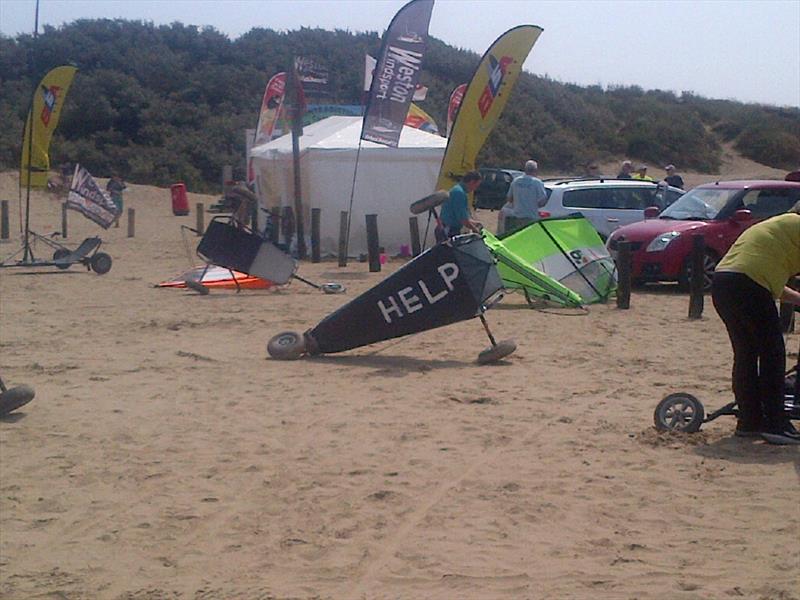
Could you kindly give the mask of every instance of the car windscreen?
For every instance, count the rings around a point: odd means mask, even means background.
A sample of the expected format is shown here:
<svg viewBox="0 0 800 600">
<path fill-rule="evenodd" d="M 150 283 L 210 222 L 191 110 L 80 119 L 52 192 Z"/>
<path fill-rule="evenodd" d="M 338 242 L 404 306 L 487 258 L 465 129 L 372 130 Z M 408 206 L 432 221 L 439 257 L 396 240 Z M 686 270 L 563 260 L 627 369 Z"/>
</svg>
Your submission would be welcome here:
<svg viewBox="0 0 800 600">
<path fill-rule="evenodd" d="M 659 218 L 664 218 L 682 220 L 705 219 L 713 219 L 728 202 L 732 197 L 741 191 L 737 189 L 707 188 L 697 188 L 685 194 L 660 213 Z"/>
</svg>

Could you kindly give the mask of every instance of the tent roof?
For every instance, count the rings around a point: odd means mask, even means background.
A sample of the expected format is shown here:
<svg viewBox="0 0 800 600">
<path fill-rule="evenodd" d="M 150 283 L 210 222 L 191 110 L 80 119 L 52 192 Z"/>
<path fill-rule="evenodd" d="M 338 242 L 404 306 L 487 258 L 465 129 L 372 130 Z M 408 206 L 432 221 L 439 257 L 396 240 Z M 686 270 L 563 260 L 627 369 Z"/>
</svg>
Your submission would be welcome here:
<svg viewBox="0 0 800 600">
<path fill-rule="evenodd" d="M 303 134 L 299 139 L 301 151 L 310 149 L 329 150 L 358 149 L 362 125 L 362 117 L 340 116 L 331 116 L 303 128 Z M 399 148 L 439 148 L 444 149 L 447 144 L 447 139 L 438 135 L 429 133 L 409 126 L 404 126 L 400 137 Z M 250 149 L 252 155 L 259 155 L 288 152 L 292 152 L 292 137 L 290 133 Z M 395 149 L 365 140 L 361 142 L 362 149 L 381 149 L 391 152 Z"/>
</svg>

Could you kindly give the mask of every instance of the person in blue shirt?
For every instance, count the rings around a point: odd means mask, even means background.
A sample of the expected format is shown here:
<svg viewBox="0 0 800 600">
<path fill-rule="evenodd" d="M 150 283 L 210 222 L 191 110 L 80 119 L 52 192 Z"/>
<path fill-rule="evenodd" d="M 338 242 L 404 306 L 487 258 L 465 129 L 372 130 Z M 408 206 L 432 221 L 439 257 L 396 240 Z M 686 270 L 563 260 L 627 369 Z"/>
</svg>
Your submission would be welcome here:
<svg viewBox="0 0 800 600">
<path fill-rule="evenodd" d="M 536 176 L 538 172 L 538 162 L 529 159 L 524 166 L 524 174 L 514 179 L 508 189 L 507 200 L 511 210 L 511 216 L 515 219 L 513 227 L 518 227 L 540 219 L 539 209 L 547 203 L 547 194 L 543 182 Z"/>
<path fill-rule="evenodd" d="M 450 189 L 448 198 L 442 205 L 440 217 L 447 237 L 453 237 L 461 234 L 463 229 L 477 233 L 482 229 L 482 224 L 472 219 L 469 209 L 468 194 L 474 192 L 481 182 L 482 177 L 478 171 L 469 171 L 463 177 L 461 181 Z"/>
</svg>

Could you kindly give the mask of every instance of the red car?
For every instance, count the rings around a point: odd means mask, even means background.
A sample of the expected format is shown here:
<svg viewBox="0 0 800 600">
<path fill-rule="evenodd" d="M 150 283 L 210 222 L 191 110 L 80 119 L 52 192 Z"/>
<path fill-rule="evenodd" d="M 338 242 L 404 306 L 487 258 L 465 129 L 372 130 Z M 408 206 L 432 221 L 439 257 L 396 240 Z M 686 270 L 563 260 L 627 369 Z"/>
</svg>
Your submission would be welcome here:
<svg viewBox="0 0 800 600">
<path fill-rule="evenodd" d="M 800 183 L 784 181 L 753 180 L 749 181 L 723 181 L 699 186 L 686 193 L 658 215 L 655 208 L 646 210 L 646 220 L 621 227 L 612 233 L 607 242 L 608 249 L 614 257 L 620 241 L 630 241 L 632 253 L 632 275 L 634 282 L 676 281 L 684 288 L 688 288 L 690 276 L 690 259 L 693 235 L 700 234 L 704 237 L 706 249 L 705 264 L 706 280 L 708 287 L 715 266 L 741 233 L 756 222 L 788 211 L 800 198 Z"/>
</svg>

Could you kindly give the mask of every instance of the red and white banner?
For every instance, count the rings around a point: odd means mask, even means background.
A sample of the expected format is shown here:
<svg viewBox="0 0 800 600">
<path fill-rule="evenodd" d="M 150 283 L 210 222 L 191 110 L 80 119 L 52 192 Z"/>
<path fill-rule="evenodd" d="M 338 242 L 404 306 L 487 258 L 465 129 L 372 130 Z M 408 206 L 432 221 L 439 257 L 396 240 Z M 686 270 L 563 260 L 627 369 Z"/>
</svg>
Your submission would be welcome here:
<svg viewBox="0 0 800 600">
<path fill-rule="evenodd" d="M 463 99 L 464 94 L 468 84 L 461 84 L 455 88 L 451 94 L 448 105 L 446 137 L 449 138 L 456 115 Z"/>
<path fill-rule="evenodd" d="M 254 145 L 265 143 L 271 140 L 276 122 L 282 115 L 283 106 L 286 84 L 286 72 L 281 72 L 274 75 L 269 81 L 264 92 L 258 123 L 255 134 Z"/>
</svg>

